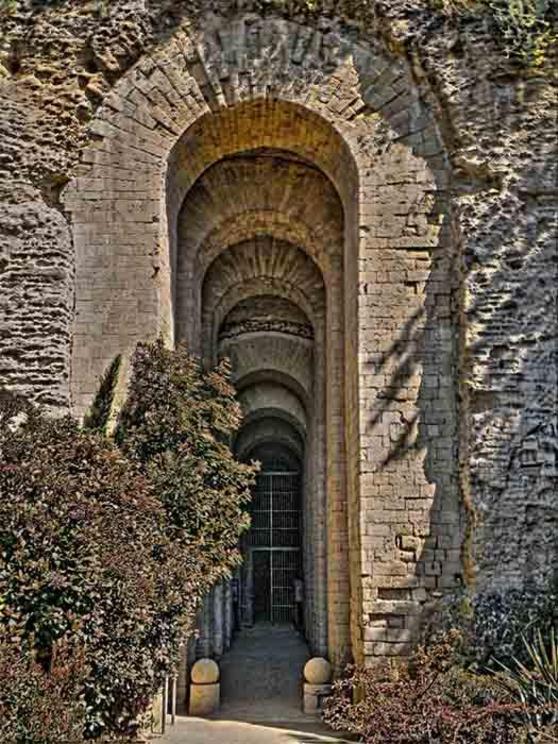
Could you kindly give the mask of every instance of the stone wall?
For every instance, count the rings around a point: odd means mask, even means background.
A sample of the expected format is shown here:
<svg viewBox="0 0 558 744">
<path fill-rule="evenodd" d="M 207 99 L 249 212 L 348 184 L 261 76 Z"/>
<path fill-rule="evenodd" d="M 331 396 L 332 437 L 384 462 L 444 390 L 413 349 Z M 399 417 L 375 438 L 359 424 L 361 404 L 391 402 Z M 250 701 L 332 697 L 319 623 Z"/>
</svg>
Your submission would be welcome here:
<svg viewBox="0 0 558 744">
<path fill-rule="evenodd" d="M 181 335 L 174 282 L 183 197 L 200 198 L 189 214 L 187 241 L 205 240 L 209 265 L 226 235 L 229 246 L 250 239 L 256 226 L 313 254 L 324 271 L 328 245 L 339 244 L 328 223 L 337 197 L 343 205 L 342 265 L 333 263 L 332 329 L 339 342 L 329 362 L 340 384 L 327 405 L 340 404 L 327 447 L 339 453 L 338 474 L 328 482 L 330 561 L 341 573 L 329 575 L 330 622 L 339 625 L 333 645 L 340 649 L 349 630 L 356 658 L 406 652 L 425 601 L 463 581 L 484 591 L 549 579 L 556 563 L 557 491 L 557 402 L 556 91 L 549 69 L 527 72 L 507 57 L 486 18 L 447 16 L 418 2 L 377 2 L 356 9 L 348 2 L 306 13 L 300 4 L 287 20 L 279 2 L 264 13 L 255 3 L 239 12 L 231 3 L 122 2 L 43 6 L 21 1 L 2 14 L 3 76 L 0 80 L 1 297 L 0 372 L 3 383 L 54 409 L 84 412 L 100 375 L 113 356 L 147 337 Z M 283 186 L 299 172 L 311 215 L 323 224 L 320 236 L 303 213 L 296 217 L 279 188 L 274 216 L 254 213 L 248 225 L 210 167 L 224 157 L 240 184 L 243 164 L 233 156 L 251 148 L 268 150 L 259 170 L 263 184 L 276 149 L 297 154 L 279 165 Z M 215 188 L 222 198 L 218 212 L 231 218 L 207 231 L 212 212 L 201 198 Z M 245 201 L 262 192 L 248 178 L 241 194 Z M 323 174 L 321 196 L 312 190 Z"/>
</svg>

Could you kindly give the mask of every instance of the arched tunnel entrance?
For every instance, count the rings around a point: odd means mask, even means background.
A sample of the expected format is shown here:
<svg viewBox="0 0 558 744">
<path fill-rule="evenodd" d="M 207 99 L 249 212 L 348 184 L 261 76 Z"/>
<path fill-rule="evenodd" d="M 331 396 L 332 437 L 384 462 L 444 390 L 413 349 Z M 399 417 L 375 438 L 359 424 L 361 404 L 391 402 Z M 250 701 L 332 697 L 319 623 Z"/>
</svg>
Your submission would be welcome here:
<svg viewBox="0 0 558 744">
<path fill-rule="evenodd" d="M 206 115 L 186 131 L 170 157 L 167 181 L 167 202 L 176 341 L 185 341 L 210 366 L 225 356 L 231 361 L 232 377 L 244 415 L 244 424 L 233 445 L 238 459 L 261 462 L 251 506 L 252 526 L 241 541 L 243 563 L 232 580 L 214 588 L 204 607 L 194 654 L 226 660 L 236 632 L 259 627 L 296 629 L 292 660 L 277 660 L 285 678 L 294 673 L 295 688 L 301 673 L 300 663 L 309 654 L 327 656 L 338 665 L 350 657 L 347 491 L 349 486 L 345 443 L 354 441 L 347 428 L 357 422 L 345 415 L 346 397 L 355 378 L 345 370 L 346 348 L 356 330 L 356 307 L 345 293 L 356 273 L 356 227 L 357 187 L 353 162 L 345 144 L 329 123 L 302 107 L 281 101 L 252 101 Z"/>
</svg>

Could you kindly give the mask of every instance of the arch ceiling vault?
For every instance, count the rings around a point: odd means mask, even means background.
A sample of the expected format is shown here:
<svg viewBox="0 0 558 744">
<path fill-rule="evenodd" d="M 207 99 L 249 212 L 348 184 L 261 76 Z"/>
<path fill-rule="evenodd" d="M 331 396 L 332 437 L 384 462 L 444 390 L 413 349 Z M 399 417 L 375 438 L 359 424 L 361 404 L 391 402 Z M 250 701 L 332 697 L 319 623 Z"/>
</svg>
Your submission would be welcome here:
<svg viewBox="0 0 558 744">
<path fill-rule="evenodd" d="M 304 475 L 305 577 L 309 587 L 306 623 L 311 645 L 339 665 L 347 659 L 405 654 L 429 596 L 459 580 L 461 531 L 457 497 L 455 359 L 453 316 L 455 249 L 450 240 L 448 197 L 449 170 L 433 118 L 406 66 L 377 47 L 356 42 L 342 30 L 327 33 L 279 19 L 239 15 L 232 19 L 209 15 L 199 29 L 186 27 L 143 59 L 116 84 L 90 128 L 97 140 L 84 151 L 80 175 L 65 192 L 66 208 L 71 215 L 76 256 L 76 311 L 72 373 L 73 408 L 82 413 L 94 392 L 97 378 L 114 355 L 160 333 L 172 344 L 182 339 L 210 362 L 222 353 L 230 356 L 247 419 L 236 444 L 246 453 L 268 445 L 272 431 L 302 464 Z"/>
</svg>

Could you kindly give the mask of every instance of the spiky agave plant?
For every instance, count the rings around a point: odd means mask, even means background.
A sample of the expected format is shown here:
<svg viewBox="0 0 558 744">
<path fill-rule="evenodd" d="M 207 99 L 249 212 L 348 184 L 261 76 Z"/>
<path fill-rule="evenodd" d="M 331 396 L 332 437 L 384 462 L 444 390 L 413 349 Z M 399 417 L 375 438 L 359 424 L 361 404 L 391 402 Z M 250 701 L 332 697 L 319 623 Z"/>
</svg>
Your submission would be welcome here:
<svg viewBox="0 0 558 744">
<path fill-rule="evenodd" d="M 523 707 L 526 724 L 531 732 L 538 732 L 538 741 L 556 741 L 558 733 L 558 638 L 553 627 L 547 641 L 538 628 L 531 638 L 522 637 L 529 660 L 527 665 L 512 657 L 511 665 L 496 661 L 499 668 L 496 677 L 503 686 L 519 699 Z"/>
</svg>

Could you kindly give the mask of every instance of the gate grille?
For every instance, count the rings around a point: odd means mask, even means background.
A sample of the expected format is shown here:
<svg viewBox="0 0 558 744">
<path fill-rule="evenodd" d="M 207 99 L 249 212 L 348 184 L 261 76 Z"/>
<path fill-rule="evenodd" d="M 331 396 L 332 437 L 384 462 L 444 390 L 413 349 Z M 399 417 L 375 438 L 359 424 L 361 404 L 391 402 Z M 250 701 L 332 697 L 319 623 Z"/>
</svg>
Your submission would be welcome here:
<svg viewBox="0 0 558 744">
<path fill-rule="evenodd" d="M 275 472 L 265 471 L 258 474 L 253 494 L 251 509 L 252 523 L 248 538 L 254 564 L 266 569 L 258 571 L 254 588 L 256 606 L 259 610 L 260 619 L 269 620 L 273 623 L 287 623 L 292 621 L 294 616 L 294 579 L 301 574 L 301 502 L 300 475 L 295 472 Z"/>
</svg>

